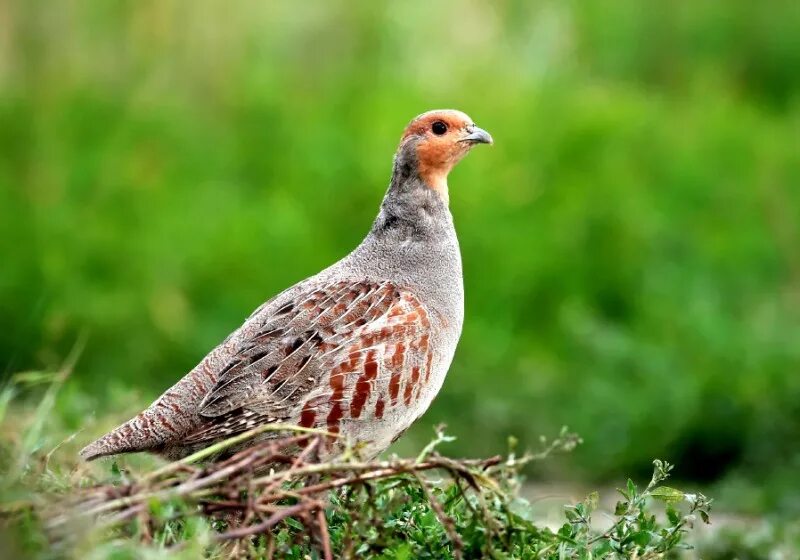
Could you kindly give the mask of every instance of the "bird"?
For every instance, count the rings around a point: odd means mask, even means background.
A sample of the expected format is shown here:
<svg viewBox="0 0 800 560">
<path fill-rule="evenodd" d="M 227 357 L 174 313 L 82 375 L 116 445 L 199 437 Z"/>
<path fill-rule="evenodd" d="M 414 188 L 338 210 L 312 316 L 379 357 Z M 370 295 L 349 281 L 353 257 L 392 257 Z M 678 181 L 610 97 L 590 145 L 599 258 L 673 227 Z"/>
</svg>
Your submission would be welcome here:
<svg viewBox="0 0 800 560">
<path fill-rule="evenodd" d="M 476 144 L 493 144 L 492 136 L 461 111 L 448 109 L 427 111 L 411 120 L 405 129 L 393 159 L 391 179 L 374 222 L 365 238 L 353 251 L 333 265 L 281 292 L 255 310 L 242 324 L 196 366 L 141 413 L 79 451 L 84 460 L 125 453 L 149 452 L 171 460 L 183 458 L 216 442 L 267 424 L 289 424 L 333 433 L 335 442 L 356 443 L 363 458 L 377 456 L 408 429 L 428 408 L 440 390 L 455 353 L 464 321 L 464 294 L 461 253 L 449 204 L 448 173 Z"/>
</svg>

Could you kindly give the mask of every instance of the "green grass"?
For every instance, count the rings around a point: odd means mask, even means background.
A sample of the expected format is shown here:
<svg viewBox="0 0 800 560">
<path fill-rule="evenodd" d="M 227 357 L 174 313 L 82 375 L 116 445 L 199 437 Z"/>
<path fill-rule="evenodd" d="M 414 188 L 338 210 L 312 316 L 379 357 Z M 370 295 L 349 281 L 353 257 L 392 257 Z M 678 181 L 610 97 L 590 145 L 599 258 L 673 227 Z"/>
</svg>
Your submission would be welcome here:
<svg viewBox="0 0 800 560">
<path fill-rule="evenodd" d="M 536 524 L 530 504 L 520 497 L 521 468 L 533 460 L 544 460 L 553 452 L 570 451 L 581 441 L 565 430 L 551 442 L 543 441 L 539 453 L 497 457 L 477 464 L 440 457 L 437 448 L 454 440 L 442 432 L 414 458 L 370 465 L 358 461 L 351 453 L 325 464 L 293 465 L 288 472 L 311 471 L 324 474 L 319 478 L 283 475 L 283 484 L 275 489 L 252 464 L 227 474 L 221 481 L 200 485 L 198 481 L 214 479 L 214 465 L 193 466 L 234 441 L 218 444 L 178 463 L 147 468 L 154 460 L 113 462 L 90 465 L 77 462 L 72 435 L 53 448 L 53 442 L 66 435 L 58 430 L 55 402 L 69 367 L 56 374 L 33 373 L 17 375 L 0 395 L 4 404 L 0 418 L 0 541 L 15 557 L 36 558 L 64 557 L 77 558 L 219 558 L 243 554 L 253 557 L 298 559 L 322 557 L 325 549 L 335 558 L 417 559 L 472 558 L 661 558 L 669 552 L 688 548 L 685 536 L 696 520 L 708 521 L 709 501 L 701 494 L 690 494 L 662 485 L 673 466 L 656 460 L 652 480 L 641 489 L 629 479 L 610 519 L 600 528 L 591 521 L 600 500 L 596 491 L 580 503 L 565 505 L 563 525 L 554 530 Z M 266 530 L 248 532 L 248 523 L 230 525 L 230 518 L 213 516 L 213 504 L 241 503 L 244 509 L 270 491 L 297 495 L 305 486 L 336 481 L 344 475 L 346 484 L 308 496 L 324 517 L 325 533 L 320 533 L 321 519 L 297 514 L 281 518 Z M 16 392 L 44 385 L 44 394 L 35 410 L 14 401 Z M 279 509 L 302 503 L 291 497 L 273 502 Z M 393 471 L 375 478 L 360 480 L 359 476 L 370 471 Z M 244 528 L 246 537 L 227 537 Z M 653 512 L 661 509 L 667 513 L 657 519 Z"/>
</svg>

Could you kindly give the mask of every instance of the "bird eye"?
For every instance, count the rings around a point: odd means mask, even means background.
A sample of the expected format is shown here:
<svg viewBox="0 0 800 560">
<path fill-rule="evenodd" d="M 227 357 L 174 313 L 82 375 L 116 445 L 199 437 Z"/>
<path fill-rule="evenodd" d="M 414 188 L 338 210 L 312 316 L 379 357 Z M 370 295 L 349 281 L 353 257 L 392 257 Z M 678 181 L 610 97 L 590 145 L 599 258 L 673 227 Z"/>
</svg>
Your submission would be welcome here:
<svg viewBox="0 0 800 560">
<path fill-rule="evenodd" d="M 431 125 L 431 129 L 434 134 L 441 136 L 447 132 L 447 126 L 444 122 L 440 121 L 436 121 Z"/>
</svg>

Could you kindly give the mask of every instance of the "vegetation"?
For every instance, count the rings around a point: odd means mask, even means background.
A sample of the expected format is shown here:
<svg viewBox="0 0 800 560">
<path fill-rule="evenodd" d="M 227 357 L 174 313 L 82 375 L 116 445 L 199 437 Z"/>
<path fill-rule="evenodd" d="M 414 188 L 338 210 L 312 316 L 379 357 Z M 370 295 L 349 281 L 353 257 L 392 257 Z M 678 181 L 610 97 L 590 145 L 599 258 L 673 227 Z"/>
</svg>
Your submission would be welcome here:
<svg viewBox="0 0 800 560">
<path fill-rule="evenodd" d="M 184 459 L 143 472 L 123 469 L 115 462 L 99 482 L 83 463 L 78 465 L 58 447 L 44 453 L 42 445 L 52 437 L 41 430 L 64 374 L 55 377 L 35 416 L 27 420 L 15 445 L 6 433 L 2 441 L 4 456 L 0 534 L 15 557 L 141 557 L 161 551 L 176 557 L 196 558 L 200 554 L 210 557 L 319 558 L 457 558 L 662 558 L 670 551 L 686 548 L 685 535 L 698 517 L 707 523 L 710 501 L 701 494 L 690 494 L 662 485 L 673 467 L 657 459 L 651 482 L 641 490 L 629 479 L 610 521 L 599 528 L 591 520 L 600 500 L 596 491 L 582 502 L 565 506 L 565 523 L 556 530 L 538 526 L 530 517 L 530 505 L 520 497 L 520 467 L 558 451 L 572 451 L 580 439 L 564 430 L 551 442 L 543 441 L 540 453 L 475 460 L 453 460 L 438 454 L 438 446 L 453 441 L 441 429 L 416 458 L 365 462 L 358 459 L 358 449 L 348 449 L 339 457 L 321 463 L 319 453 L 333 435 L 306 428 L 264 426 L 210 447 Z M 214 461 L 228 447 L 269 430 L 290 434 L 256 444 L 227 458 Z M 663 501 L 667 518 L 657 521 L 651 500 Z M 13 385 L 2 393 L 4 403 L 12 402 Z M 30 376 L 17 382 L 41 381 Z"/>
</svg>

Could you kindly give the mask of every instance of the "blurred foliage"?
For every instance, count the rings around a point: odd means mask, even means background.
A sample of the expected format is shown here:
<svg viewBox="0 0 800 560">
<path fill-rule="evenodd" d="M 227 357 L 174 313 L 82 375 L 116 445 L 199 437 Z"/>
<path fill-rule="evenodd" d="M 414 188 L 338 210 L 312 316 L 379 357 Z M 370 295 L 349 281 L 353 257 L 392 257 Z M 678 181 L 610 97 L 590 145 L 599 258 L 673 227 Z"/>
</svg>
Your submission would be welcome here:
<svg viewBox="0 0 800 560">
<path fill-rule="evenodd" d="M 495 136 L 496 147 L 473 152 L 451 175 L 451 204 L 462 244 L 467 295 L 465 332 L 448 379 L 432 409 L 400 446 L 417 447 L 435 422 L 447 421 L 465 454 L 495 453 L 508 433 L 527 443 L 568 423 L 586 442 L 569 460 L 594 476 L 648 472 L 652 456 L 665 456 L 682 466 L 677 477 L 712 480 L 728 472 L 767 473 L 776 463 L 795 472 L 800 465 L 800 66 L 800 8 L 795 0 L 646 3 L 636 1 L 362 2 L 36 2 L 9 0 L 0 11 L 0 372 L 57 367 L 83 332 L 88 340 L 67 391 L 74 427 L 90 412 L 134 411 L 178 379 L 265 299 L 344 255 L 361 240 L 378 208 L 400 131 L 414 115 L 436 106 L 461 108 Z"/>
</svg>

